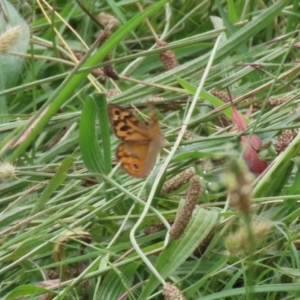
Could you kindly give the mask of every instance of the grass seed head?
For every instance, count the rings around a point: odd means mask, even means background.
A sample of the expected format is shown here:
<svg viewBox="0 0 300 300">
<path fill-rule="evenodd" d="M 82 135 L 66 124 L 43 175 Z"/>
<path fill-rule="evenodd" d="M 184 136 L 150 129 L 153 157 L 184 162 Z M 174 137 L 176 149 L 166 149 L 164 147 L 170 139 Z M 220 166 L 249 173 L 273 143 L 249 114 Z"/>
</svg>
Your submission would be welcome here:
<svg viewBox="0 0 300 300">
<path fill-rule="evenodd" d="M 21 27 L 19 26 L 15 26 L 11 27 L 8 27 L 6 31 L 0 36 L 0 54 L 7 54 L 10 48 L 18 43 L 23 33 L 23 31 Z"/>
<path fill-rule="evenodd" d="M 230 233 L 226 238 L 225 245 L 227 249 L 231 256 L 236 257 L 243 257 L 250 254 L 263 244 L 263 242 L 269 233 L 272 226 L 271 222 L 263 220 L 255 220 L 251 222 L 250 226 L 247 227 L 246 224 L 242 224 L 234 233 Z M 252 233 L 252 238 L 249 234 L 249 228 Z"/>
<path fill-rule="evenodd" d="M 275 149 L 278 155 L 282 152 L 286 151 L 285 150 L 294 139 L 297 135 L 297 132 L 293 129 L 284 129 L 278 139 L 278 141 L 276 145 Z"/>
<path fill-rule="evenodd" d="M 195 172 L 194 166 L 184 170 L 173 177 L 166 181 L 161 191 L 162 195 L 165 195 L 170 193 L 176 190 L 188 182 L 194 176 Z"/>
<path fill-rule="evenodd" d="M 166 69 L 166 70 L 170 70 L 176 68 L 179 64 L 177 60 L 176 56 L 173 50 L 167 50 L 159 53 L 160 57 L 160 58 L 164 65 Z M 156 43 L 158 48 L 168 45 L 169 44 L 163 41 L 157 41 L 157 43 Z"/>
<path fill-rule="evenodd" d="M 105 28 L 109 26 L 110 26 L 110 28 L 118 26 L 120 23 L 118 19 L 112 15 L 102 12 L 98 15 L 98 17 L 97 18 L 100 24 Z"/>
<path fill-rule="evenodd" d="M 201 186 L 199 177 L 195 175 L 190 180 L 190 187 L 188 191 L 186 200 L 184 204 L 184 205 L 179 213 L 177 218 L 174 222 L 173 226 L 171 228 L 170 232 L 170 236 L 174 239 L 178 239 L 184 232 L 190 220 L 198 199 L 202 191 L 202 187 Z"/>
<path fill-rule="evenodd" d="M 0 163 L 0 182 L 2 182 L 11 178 L 15 176 L 15 169 L 13 165 L 8 162 L 3 161 L 1 162 Z"/>
<path fill-rule="evenodd" d="M 223 174 L 222 180 L 227 187 L 231 202 L 231 206 L 242 212 L 246 214 L 250 213 L 251 209 L 252 189 L 252 184 L 254 177 L 250 172 L 247 166 L 244 161 L 237 159 L 231 161 L 229 165 L 229 169 L 227 173 Z"/>
<path fill-rule="evenodd" d="M 164 287 L 163 288 L 163 295 L 164 295 L 166 300 L 184 300 L 186 299 L 182 294 L 180 290 L 174 285 L 170 283 L 166 283 Z"/>
</svg>

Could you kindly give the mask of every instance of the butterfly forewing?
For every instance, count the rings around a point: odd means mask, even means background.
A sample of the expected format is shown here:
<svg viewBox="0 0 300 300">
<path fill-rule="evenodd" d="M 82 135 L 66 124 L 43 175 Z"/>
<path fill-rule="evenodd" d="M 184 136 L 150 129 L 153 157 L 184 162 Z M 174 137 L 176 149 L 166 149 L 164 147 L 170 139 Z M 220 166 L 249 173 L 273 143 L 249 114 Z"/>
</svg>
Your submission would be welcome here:
<svg viewBox="0 0 300 300">
<path fill-rule="evenodd" d="M 115 134 L 117 137 L 124 141 L 150 141 L 151 137 L 147 126 L 141 122 L 134 116 L 132 112 L 117 105 L 109 104 L 108 106 L 110 121 Z"/>
</svg>

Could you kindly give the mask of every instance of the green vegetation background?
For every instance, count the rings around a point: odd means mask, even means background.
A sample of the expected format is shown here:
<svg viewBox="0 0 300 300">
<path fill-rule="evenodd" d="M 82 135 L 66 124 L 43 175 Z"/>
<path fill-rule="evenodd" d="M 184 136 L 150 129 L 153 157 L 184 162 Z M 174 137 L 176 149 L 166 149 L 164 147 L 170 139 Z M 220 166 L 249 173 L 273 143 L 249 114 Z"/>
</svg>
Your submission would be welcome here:
<svg viewBox="0 0 300 300">
<path fill-rule="evenodd" d="M 164 299 L 162 289 L 167 281 L 176 285 L 187 299 L 298 299 L 300 295 L 299 224 L 300 177 L 298 153 L 300 149 L 298 100 L 300 91 L 299 72 L 299 4 L 297 0 L 265 1 L 141 1 L 142 13 L 136 1 L 81 1 L 94 18 L 101 12 L 109 13 L 119 20 L 120 24 L 100 48 L 92 47 L 100 28 L 75 1 L 1 1 L 0 14 L 0 145 L 2 162 L 11 162 L 15 169 L 13 176 L 5 163 L 0 166 L 0 299 L 15 299 L 20 296 L 38 300 L 45 293 L 56 299 L 126 299 Z M 146 181 L 132 178 L 115 166 L 114 150 L 119 142 L 111 133 L 106 107 L 107 101 L 129 108 L 132 104 L 145 113 L 145 100 L 151 98 L 159 100 L 156 106 L 166 142 L 158 163 Z M 229 205 L 228 192 L 222 180 L 226 171 L 226 161 L 242 159 L 243 151 L 239 146 L 240 136 L 256 133 L 264 144 L 271 142 L 271 146 L 258 152 L 261 158 L 272 163 L 264 174 L 253 181 L 251 222 Z M 174 220 L 178 208 L 186 197 L 189 183 L 166 195 L 160 192 L 167 179 L 193 166 L 204 190 L 183 237 L 169 243 L 166 229 L 147 236 L 145 230 L 151 224 L 162 222 L 169 228 L 168 220 Z M 232 109 L 224 98 L 213 96 L 213 89 L 227 94 L 227 86 L 235 99 L 235 107 L 245 117 L 252 102 L 254 107 L 245 132 L 232 131 Z M 111 63 L 120 76 L 119 80 L 108 79 L 102 84 L 91 71 Z M 179 63 L 176 68 L 167 71 L 158 53 L 173 50 Z M 22 33 L 5 48 L 2 35 L 14 26 L 20 26 Z M 285 129 L 291 129 L 293 139 L 288 140 L 281 153 L 277 153 Z M 83 54 L 79 64 L 68 51 L 68 47 Z M 161 48 L 155 47 L 155 36 L 169 44 Z M 206 246 L 199 257 L 193 250 L 206 241 Z M 103 61 L 108 54 L 113 55 L 110 62 Z M 256 224 L 269 224 L 264 230 Z M 111 89 L 119 92 L 110 98 Z M 236 239 L 232 245 L 233 231 Z"/>
</svg>

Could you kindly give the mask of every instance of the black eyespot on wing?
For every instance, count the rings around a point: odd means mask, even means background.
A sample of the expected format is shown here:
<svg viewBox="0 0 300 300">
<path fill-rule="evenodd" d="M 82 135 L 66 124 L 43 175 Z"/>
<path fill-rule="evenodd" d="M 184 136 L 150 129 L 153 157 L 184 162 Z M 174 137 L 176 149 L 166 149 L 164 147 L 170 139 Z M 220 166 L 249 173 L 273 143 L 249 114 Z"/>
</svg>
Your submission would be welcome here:
<svg viewBox="0 0 300 300">
<path fill-rule="evenodd" d="M 133 164 L 134 169 L 137 170 L 139 169 L 139 166 L 137 164 Z"/>
</svg>

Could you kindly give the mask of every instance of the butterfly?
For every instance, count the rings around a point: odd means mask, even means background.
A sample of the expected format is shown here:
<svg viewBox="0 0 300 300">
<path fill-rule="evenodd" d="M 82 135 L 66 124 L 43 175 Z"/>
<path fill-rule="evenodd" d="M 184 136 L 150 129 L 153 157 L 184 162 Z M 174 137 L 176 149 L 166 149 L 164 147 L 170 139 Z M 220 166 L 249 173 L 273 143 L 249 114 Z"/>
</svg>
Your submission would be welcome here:
<svg viewBox="0 0 300 300">
<path fill-rule="evenodd" d="M 134 114 L 129 110 L 114 104 L 108 104 L 108 112 L 111 126 L 117 138 L 123 141 L 116 149 L 116 155 L 117 161 L 121 163 L 121 167 L 129 174 L 134 177 L 140 178 L 144 178 L 148 176 L 156 162 L 156 159 L 163 146 L 164 141 L 164 137 L 161 131 L 158 119 L 153 105 L 149 105 L 150 109 L 150 120 L 148 125 L 138 120 Z"/>
</svg>

